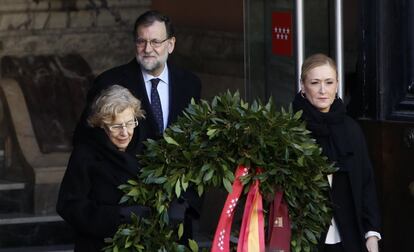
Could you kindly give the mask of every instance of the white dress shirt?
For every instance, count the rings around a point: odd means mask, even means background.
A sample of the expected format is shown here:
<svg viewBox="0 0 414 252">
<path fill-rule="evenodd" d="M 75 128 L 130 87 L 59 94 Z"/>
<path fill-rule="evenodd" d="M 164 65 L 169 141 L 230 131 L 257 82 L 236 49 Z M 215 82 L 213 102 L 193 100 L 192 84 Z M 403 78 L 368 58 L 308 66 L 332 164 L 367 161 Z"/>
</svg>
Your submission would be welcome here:
<svg viewBox="0 0 414 252">
<path fill-rule="evenodd" d="M 331 221 L 331 225 L 329 227 L 325 241 L 325 244 L 335 244 L 341 242 L 341 238 L 339 232 L 334 218 L 332 217 Z M 328 181 L 330 186 L 332 187 L 332 180 L 333 176 L 334 175 L 330 174 L 328 176 Z"/>
<path fill-rule="evenodd" d="M 161 106 L 163 114 L 163 130 L 167 127 L 169 115 L 169 74 L 167 65 L 165 63 L 165 66 L 163 72 L 158 76 L 153 76 L 144 71 L 141 70 L 142 72 L 148 98 L 151 103 L 151 87 L 152 85 L 150 80 L 154 78 L 158 78 L 161 80 L 160 81 L 157 87 L 157 90 L 159 94 L 161 103 Z"/>
</svg>

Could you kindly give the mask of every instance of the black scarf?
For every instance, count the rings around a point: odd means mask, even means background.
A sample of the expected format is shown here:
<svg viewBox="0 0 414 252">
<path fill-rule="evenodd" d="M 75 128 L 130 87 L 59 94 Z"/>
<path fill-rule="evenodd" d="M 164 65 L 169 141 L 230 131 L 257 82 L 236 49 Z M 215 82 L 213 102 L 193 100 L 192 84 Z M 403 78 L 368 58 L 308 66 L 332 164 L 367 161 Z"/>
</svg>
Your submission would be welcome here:
<svg viewBox="0 0 414 252">
<path fill-rule="evenodd" d="M 100 128 L 90 128 L 88 133 L 88 137 L 86 142 L 89 146 L 97 151 L 102 158 L 111 163 L 114 168 L 120 172 L 116 172 L 116 176 L 121 183 L 125 183 L 128 178 L 135 177 L 138 173 L 140 168 L 137 157 L 133 154 L 127 151 L 122 151 L 118 150 L 116 146 L 111 142 L 104 129 Z"/>
<path fill-rule="evenodd" d="M 323 154 L 327 156 L 330 161 L 335 162 L 335 166 L 340 169 L 334 175 L 332 189 L 330 194 L 334 209 L 334 215 L 340 231 L 343 245 L 346 251 L 365 251 L 364 246 L 363 237 L 360 233 L 354 212 L 355 207 L 353 203 L 350 186 L 348 172 L 353 168 L 345 161 L 354 154 L 352 148 L 349 143 L 350 136 L 345 125 L 345 114 L 346 112 L 345 107 L 341 99 L 335 99 L 328 112 L 324 113 L 315 108 L 307 99 L 297 94 L 293 102 L 294 111 L 303 110 L 302 118 L 307 122 L 307 129 L 311 131 L 313 136 L 322 148 Z M 321 244 L 324 244 L 326 232 L 321 238 Z"/>
<path fill-rule="evenodd" d="M 341 158 L 353 153 L 349 147 L 347 139 L 347 131 L 344 123 L 346 112 L 345 106 L 340 98 L 335 99 L 328 112 L 325 113 L 321 112 L 316 108 L 305 98 L 298 93 L 293 102 L 293 107 L 294 111 L 303 110 L 302 118 L 307 122 L 307 129 L 311 131 L 318 144 L 322 147 L 323 154 L 327 156 L 330 161 L 335 162 L 340 162 Z"/>
</svg>

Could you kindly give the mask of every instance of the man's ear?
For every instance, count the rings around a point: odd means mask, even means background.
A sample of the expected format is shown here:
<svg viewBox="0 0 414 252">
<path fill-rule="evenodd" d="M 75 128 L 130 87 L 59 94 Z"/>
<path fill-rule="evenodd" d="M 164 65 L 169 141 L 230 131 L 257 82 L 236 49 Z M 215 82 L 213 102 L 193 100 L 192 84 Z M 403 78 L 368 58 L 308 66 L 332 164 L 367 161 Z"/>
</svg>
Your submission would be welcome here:
<svg viewBox="0 0 414 252">
<path fill-rule="evenodd" d="M 173 51 L 175 47 L 176 38 L 175 37 L 171 37 L 168 41 L 167 44 L 168 42 L 168 52 L 170 55 Z"/>
</svg>

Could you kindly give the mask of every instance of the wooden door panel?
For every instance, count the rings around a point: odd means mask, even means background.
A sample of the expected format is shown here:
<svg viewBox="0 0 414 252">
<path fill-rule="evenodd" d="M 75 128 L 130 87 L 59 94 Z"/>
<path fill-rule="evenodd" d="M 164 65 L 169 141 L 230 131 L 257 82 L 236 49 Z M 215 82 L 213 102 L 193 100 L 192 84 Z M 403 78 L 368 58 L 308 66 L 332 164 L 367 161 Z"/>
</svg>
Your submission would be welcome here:
<svg viewBox="0 0 414 252">
<path fill-rule="evenodd" d="M 377 184 L 382 215 L 383 228 L 382 232 L 383 238 L 381 242 L 382 251 L 389 252 L 399 251 L 404 252 L 414 251 L 413 234 L 412 228 L 414 227 L 414 195 L 410 193 L 409 185 L 414 181 L 414 146 L 409 147 L 404 139 L 406 134 L 410 129 L 414 129 L 414 123 L 400 122 L 388 122 L 360 121 L 363 129 L 366 135 L 368 146 L 377 179 Z"/>
</svg>

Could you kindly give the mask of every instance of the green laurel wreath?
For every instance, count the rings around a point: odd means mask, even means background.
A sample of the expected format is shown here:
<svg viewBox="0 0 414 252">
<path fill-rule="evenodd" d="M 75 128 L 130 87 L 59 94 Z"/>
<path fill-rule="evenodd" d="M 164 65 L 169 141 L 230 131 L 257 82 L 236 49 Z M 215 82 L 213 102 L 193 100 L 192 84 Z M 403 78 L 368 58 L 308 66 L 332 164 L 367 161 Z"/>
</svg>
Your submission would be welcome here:
<svg viewBox="0 0 414 252">
<path fill-rule="evenodd" d="M 317 146 L 300 118 L 301 112 L 293 113 L 292 109 L 277 111 L 271 99 L 265 106 L 256 100 L 250 105 L 239 98 L 239 93 L 232 94 L 228 92 L 213 98 L 211 103 L 201 100 L 199 104 L 192 102 L 175 124 L 166 129 L 163 138 L 157 141 L 151 140 L 146 141 L 146 152 L 140 158 L 142 168 L 137 180 L 130 180 L 127 184 L 120 187 L 126 194 L 120 201 L 149 206 L 154 210 L 149 219 L 133 218 L 133 223 L 121 225 L 105 251 L 199 251 L 197 243 L 191 239 L 187 246 L 179 245 L 178 241 L 183 233 L 183 225 L 170 226 L 167 210 L 171 201 L 179 196 L 190 187 L 194 187 L 200 196 L 210 187 L 224 187 L 227 191 L 231 191 L 235 168 L 240 164 L 250 167 L 262 167 L 262 173 L 258 174 L 253 173 L 243 177 L 242 183 L 247 187 L 256 179 L 261 180 L 260 189 L 263 195 L 272 196 L 278 188 L 282 188 L 288 205 L 292 231 L 291 251 L 310 251 L 314 248 L 321 233 L 329 223 L 331 218 L 331 211 L 327 193 L 329 187 L 326 175 L 336 170 L 321 154 L 321 149 Z"/>
</svg>

